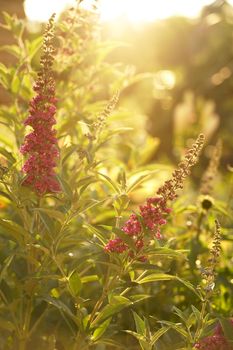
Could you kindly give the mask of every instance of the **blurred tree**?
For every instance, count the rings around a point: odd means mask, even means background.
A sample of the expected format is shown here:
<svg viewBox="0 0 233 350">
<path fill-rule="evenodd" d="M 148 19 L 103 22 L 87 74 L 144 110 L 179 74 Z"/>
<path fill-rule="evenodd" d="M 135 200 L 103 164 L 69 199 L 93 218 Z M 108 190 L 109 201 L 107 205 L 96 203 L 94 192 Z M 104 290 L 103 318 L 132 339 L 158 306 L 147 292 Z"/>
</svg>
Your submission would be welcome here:
<svg viewBox="0 0 233 350">
<path fill-rule="evenodd" d="M 136 84 L 124 92 L 127 98 L 133 95 L 143 112 L 148 115 L 148 131 L 154 136 L 160 136 L 161 142 L 158 153 L 166 154 L 171 159 L 176 158 L 176 146 L 184 146 L 184 139 L 191 138 L 201 129 L 206 133 L 210 142 L 214 142 L 219 135 L 224 139 L 224 150 L 223 159 L 224 163 L 229 163 L 232 159 L 233 105 L 232 95 L 233 83 L 233 55 L 232 44 L 233 22 L 233 8 L 224 0 L 218 0 L 204 8 L 200 17 L 196 19 L 190 19 L 179 17 L 175 17 L 145 25 L 137 28 L 126 23 L 118 30 L 110 25 L 108 29 L 108 36 L 123 40 L 130 44 L 129 47 L 117 51 L 109 59 L 131 63 L 140 72 L 151 71 L 155 73 L 154 81 L 143 82 L 143 89 Z M 176 132 L 176 121 L 174 115 L 179 114 L 176 106 L 187 105 L 187 91 L 192 98 L 188 98 L 189 109 L 182 109 L 184 113 L 182 120 L 184 128 L 181 135 Z M 167 78 L 158 80 L 158 75 L 164 71 L 171 74 Z M 175 82 L 173 86 L 168 82 L 173 76 Z"/>
</svg>

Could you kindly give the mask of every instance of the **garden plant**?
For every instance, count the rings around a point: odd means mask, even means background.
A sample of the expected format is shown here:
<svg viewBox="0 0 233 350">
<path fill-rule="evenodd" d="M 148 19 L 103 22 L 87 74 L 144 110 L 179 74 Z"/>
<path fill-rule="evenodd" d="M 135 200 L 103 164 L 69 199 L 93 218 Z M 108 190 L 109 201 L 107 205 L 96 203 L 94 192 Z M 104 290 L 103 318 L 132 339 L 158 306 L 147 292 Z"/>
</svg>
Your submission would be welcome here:
<svg viewBox="0 0 233 350">
<path fill-rule="evenodd" d="M 132 82 L 143 77 L 128 75 L 121 65 L 109 63 L 107 57 L 117 44 L 102 40 L 96 11 L 87 11 L 78 6 L 63 13 L 56 22 L 54 14 L 44 28 L 44 34 L 29 39 L 27 35 L 27 22 L 5 13 L 3 27 L 13 35 L 14 43 L 1 48 L 14 57 L 14 65 L 0 64 L 0 83 L 10 100 L 0 107 L 1 136 L 0 147 L 0 344 L 0 350 L 109 350 L 113 349 L 146 350 L 233 350 L 233 313 L 232 221 L 231 214 L 232 197 L 231 166 L 220 172 L 219 167 L 223 145 L 220 140 L 213 146 L 208 164 L 202 160 L 206 142 L 201 130 L 178 158 L 177 165 L 166 162 L 151 162 L 146 141 L 147 136 L 134 121 L 134 111 L 121 107 L 121 95 Z"/>
</svg>

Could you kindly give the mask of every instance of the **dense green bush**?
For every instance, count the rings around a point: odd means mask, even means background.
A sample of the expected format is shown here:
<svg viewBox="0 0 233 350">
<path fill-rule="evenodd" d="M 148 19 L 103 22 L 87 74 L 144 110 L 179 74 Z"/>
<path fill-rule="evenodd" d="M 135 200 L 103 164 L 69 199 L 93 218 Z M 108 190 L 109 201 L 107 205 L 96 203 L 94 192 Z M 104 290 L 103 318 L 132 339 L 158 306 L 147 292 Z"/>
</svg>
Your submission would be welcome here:
<svg viewBox="0 0 233 350">
<path fill-rule="evenodd" d="M 128 76 L 121 65 L 109 64 L 106 57 L 115 45 L 101 40 L 96 14 L 79 9 L 68 10 L 55 25 L 53 16 L 45 29 L 39 72 L 36 78 L 37 56 L 42 44 L 41 36 L 29 41 L 25 32 L 25 23 L 5 13 L 5 28 L 12 32 L 17 44 L 2 47 L 16 57 L 17 64 L 13 66 L 0 65 L 2 86 L 11 95 L 11 103 L 1 106 L 0 119 L 2 127 L 0 151 L 1 155 L 0 280 L 0 350 L 51 349 L 94 349 L 98 350 L 117 349 L 169 350 L 180 349 L 232 349 L 233 342 L 231 316 L 233 304 L 232 233 L 231 209 L 232 191 L 225 183 L 230 178 L 231 168 L 227 174 L 218 175 L 218 165 L 221 154 L 221 141 L 214 147 L 209 165 L 201 180 L 199 190 L 188 180 L 191 167 L 197 163 L 204 143 L 204 136 L 199 134 L 174 171 L 173 166 L 148 162 L 159 141 L 146 135 L 141 123 L 134 118 L 134 112 L 116 106 L 121 91 L 142 76 Z M 56 134 L 52 127 L 57 121 Z"/>
</svg>

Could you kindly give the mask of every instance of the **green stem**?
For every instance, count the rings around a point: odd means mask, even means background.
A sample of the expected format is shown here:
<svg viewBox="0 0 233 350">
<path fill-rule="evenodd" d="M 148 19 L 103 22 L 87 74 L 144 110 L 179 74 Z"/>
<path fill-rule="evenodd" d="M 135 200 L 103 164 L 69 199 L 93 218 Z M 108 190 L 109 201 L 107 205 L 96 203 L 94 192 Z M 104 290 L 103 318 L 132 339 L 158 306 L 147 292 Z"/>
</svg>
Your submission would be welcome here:
<svg viewBox="0 0 233 350">
<path fill-rule="evenodd" d="M 106 283 L 103 288 L 103 291 L 100 297 L 96 303 L 93 309 L 89 320 L 89 324 L 91 324 L 95 318 L 95 315 L 99 310 L 102 305 L 105 298 L 107 296 L 114 285 L 115 281 L 121 276 L 122 272 L 122 270 L 117 274 L 110 280 L 109 281 L 110 267 L 108 267 L 108 269 L 105 281 L 106 281 Z"/>
<path fill-rule="evenodd" d="M 40 322 L 41 322 L 48 310 L 48 308 L 45 309 L 45 310 L 35 322 L 29 332 L 28 334 L 29 338 L 31 335 L 35 330 Z"/>
<path fill-rule="evenodd" d="M 206 309 L 208 301 L 208 300 L 206 297 L 204 301 L 203 300 L 201 311 L 199 320 L 196 332 L 194 338 L 194 343 L 196 343 L 198 341 L 202 331 L 205 324 L 204 323 L 204 318 L 206 313 Z"/>
<path fill-rule="evenodd" d="M 25 338 L 21 338 L 20 340 L 19 338 L 19 345 L 18 350 L 26 350 L 26 339 Z"/>
<path fill-rule="evenodd" d="M 17 335 L 20 336 L 20 331 L 17 318 L 15 314 L 11 305 L 12 304 L 8 304 L 8 302 L 3 292 L 0 289 L 0 296 L 7 307 L 11 315 L 13 323 L 14 323 L 15 330 Z"/>
<path fill-rule="evenodd" d="M 96 312 L 98 312 L 98 311 L 102 305 L 105 298 L 108 294 L 110 290 L 119 276 L 120 276 L 122 272 L 122 268 L 120 272 L 120 273 L 115 275 L 111 280 L 109 278 L 111 269 L 109 265 L 108 267 L 105 280 L 105 284 L 104 284 L 102 293 L 100 297 L 96 303 L 94 307 L 90 316 L 89 323 L 90 324 L 91 324 L 95 317 Z M 117 213 L 115 226 L 118 228 L 119 228 L 120 224 L 122 208 L 120 208 L 120 209 Z"/>
<path fill-rule="evenodd" d="M 197 241 L 199 241 L 199 237 L 201 233 L 201 227 L 204 216 L 204 214 L 205 213 L 201 212 L 198 219 L 197 224 L 197 233 L 196 237 Z"/>
</svg>

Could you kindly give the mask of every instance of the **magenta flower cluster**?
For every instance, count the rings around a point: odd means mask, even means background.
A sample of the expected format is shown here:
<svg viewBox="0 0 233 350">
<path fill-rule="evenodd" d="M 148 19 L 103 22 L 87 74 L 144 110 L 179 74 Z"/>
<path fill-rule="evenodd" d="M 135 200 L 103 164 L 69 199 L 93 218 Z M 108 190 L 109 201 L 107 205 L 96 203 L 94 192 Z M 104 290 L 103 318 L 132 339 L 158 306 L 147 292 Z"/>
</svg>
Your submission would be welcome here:
<svg viewBox="0 0 233 350">
<path fill-rule="evenodd" d="M 34 90 L 37 94 L 30 103 L 29 115 L 24 124 L 32 127 L 33 131 L 26 136 L 23 144 L 20 149 L 22 154 L 29 156 L 22 169 L 26 176 L 23 182 L 24 185 L 29 186 L 39 195 L 42 195 L 48 192 L 58 192 L 60 189 L 60 184 L 56 178 L 54 169 L 56 165 L 59 155 L 57 144 L 56 132 L 53 128 L 54 124 L 56 124 L 55 116 L 56 110 L 55 83 L 53 77 L 51 68 L 53 61 L 53 48 L 52 44 L 53 32 L 53 17 L 47 26 L 44 41 L 44 45 L 43 49 L 44 53 L 41 59 L 41 71 L 39 72 L 37 81 L 34 87 Z"/>
<path fill-rule="evenodd" d="M 52 97 L 44 96 L 39 93 L 30 103 L 30 116 L 25 120 L 24 125 L 30 125 L 34 130 L 25 137 L 24 143 L 21 147 L 21 154 L 28 154 L 29 156 L 22 169 L 27 175 L 24 181 L 24 185 L 30 185 L 40 196 L 47 192 L 56 192 L 60 190 L 60 186 L 55 176 L 54 168 L 56 165 L 56 161 L 59 155 L 57 145 L 56 132 L 51 128 L 56 122 L 54 116 L 56 109 L 54 104 L 56 100 Z"/>
<path fill-rule="evenodd" d="M 128 220 L 124 224 L 121 228 L 123 232 L 131 237 L 134 243 L 136 252 L 139 252 L 142 248 L 146 246 L 147 242 L 154 238 L 158 239 L 162 238 L 160 227 L 166 223 L 166 218 L 167 214 L 171 212 L 171 208 L 166 208 L 166 201 L 161 197 L 155 197 L 153 198 L 148 198 L 145 205 L 139 206 L 139 215 L 131 214 Z M 117 238 L 110 240 L 105 247 L 105 251 L 110 252 L 122 253 L 128 250 L 130 257 L 134 255 L 130 248 L 121 238 L 117 237 Z M 148 234 L 148 236 L 144 235 L 145 230 Z M 142 260 L 144 260 L 142 256 Z"/>
<path fill-rule="evenodd" d="M 219 323 L 215 329 L 214 334 L 211 336 L 206 337 L 201 340 L 197 343 L 194 345 L 195 349 L 204 350 L 233 350 L 233 346 L 229 344 L 229 343 L 225 337 L 221 326 Z M 233 320 L 229 320 L 232 324 L 232 334 L 233 332 Z"/>
<path fill-rule="evenodd" d="M 204 144 L 204 137 L 201 133 L 196 141 L 187 152 L 183 161 L 179 164 L 178 169 L 174 170 L 171 179 L 166 181 L 158 190 L 156 197 L 148 198 L 145 204 L 139 207 L 139 214 L 131 214 L 128 220 L 124 224 L 121 229 L 125 234 L 131 237 L 134 245 L 134 248 L 140 260 L 147 260 L 144 255 L 139 255 L 150 243 L 152 239 L 162 239 L 161 230 L 161 226 L 166 224 L 166 217 L 172 211 L 167 205 L 168 202 L 174 200 L 177 196 L 176 191 L 183 188 L 183 182 L 190 172 L 190 168 L 197 162 L 198 156 Z M 126 242 L 120 237 L 116 237 L 115 239 L 111 239 L 104 247 L 105 251 L 111 253 L 122 253 L 127 251 L 129 256 L 134 257 L 135 254 Z"/>
</svg>

